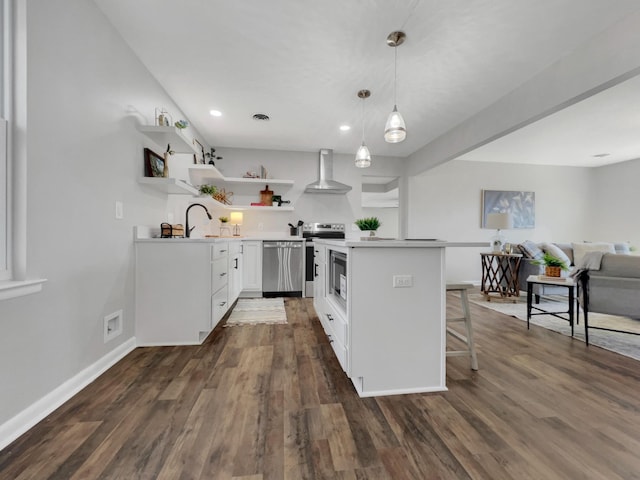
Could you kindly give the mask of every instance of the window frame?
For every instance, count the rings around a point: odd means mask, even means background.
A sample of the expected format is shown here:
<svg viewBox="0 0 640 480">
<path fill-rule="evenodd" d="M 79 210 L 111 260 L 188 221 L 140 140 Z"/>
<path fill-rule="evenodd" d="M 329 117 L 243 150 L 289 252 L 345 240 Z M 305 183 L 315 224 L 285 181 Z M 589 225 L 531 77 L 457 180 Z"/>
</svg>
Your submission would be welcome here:
<svg viewBox="0 0 640 480">
<path fill-rule="evenodd" d="M 26 90 L 27 86 L 26 75 L 26 0 L 0 0 L 0 20 L 3 30 L 0 40 L 2 70 L 0 77 L 0 114 L 6 122 L 6 142 L 3 162 L 5 174 L 3 195 L 5 199 L 3 210 L 4 214 L 5 234 L 0 233 L 5 239 L 3 249 L 6 260 L 0 275 L 0 301 L 21 296 L 40 292 L 46 279 L 27 279 L 27 234 L 27 193 Z M 23 135 L 17 135 L 20 130 Z"/>
</svg>

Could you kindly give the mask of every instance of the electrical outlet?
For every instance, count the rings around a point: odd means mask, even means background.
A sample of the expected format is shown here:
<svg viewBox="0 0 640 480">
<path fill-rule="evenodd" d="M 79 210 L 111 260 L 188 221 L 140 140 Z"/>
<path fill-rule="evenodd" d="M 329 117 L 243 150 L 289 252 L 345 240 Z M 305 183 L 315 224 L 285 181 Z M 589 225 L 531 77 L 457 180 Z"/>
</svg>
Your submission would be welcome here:
<svg viewBox="0 0 640 480">
<path fill-rule="evenodd" d="M 123 202 L 120 201 L 116 201 L 115 204 L 115 218 L 118 219 L 124 219 Z"/>
<path fill-rule="evenodd" d="M 393 278 L 393 288 L 405 288 L 412 287 L 413 285 L 413 276 L 411 275 L 394 275 Z"/>
</svg>

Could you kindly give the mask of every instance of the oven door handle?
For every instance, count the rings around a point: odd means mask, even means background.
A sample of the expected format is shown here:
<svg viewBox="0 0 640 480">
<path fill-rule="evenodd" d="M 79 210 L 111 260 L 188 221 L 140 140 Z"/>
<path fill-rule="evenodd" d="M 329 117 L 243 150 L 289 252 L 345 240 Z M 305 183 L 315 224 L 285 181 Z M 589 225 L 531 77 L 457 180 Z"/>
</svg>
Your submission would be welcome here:
<svg viewBox="0 0 640 480">
<path fill-rule="evenodd" d="M 316 263 L 314 263 L 314 278 L 317 277 L 318 277 L 317 268 L 318 270 L 318 264 Z"/>
</svg>

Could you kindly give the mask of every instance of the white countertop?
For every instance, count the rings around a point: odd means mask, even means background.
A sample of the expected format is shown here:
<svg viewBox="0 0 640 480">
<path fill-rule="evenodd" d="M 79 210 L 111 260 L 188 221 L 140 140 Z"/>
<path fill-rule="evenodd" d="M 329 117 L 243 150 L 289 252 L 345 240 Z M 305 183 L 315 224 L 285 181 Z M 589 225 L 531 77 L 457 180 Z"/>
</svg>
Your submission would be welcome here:
<svg viewBox="0 0 640 480">
<path fill-rule="evenodd" d="M 348 239 L 344 240 L 326 239 L 315 239 L 314 242 L 320 244 L 332 245 L 346 247 L 388 248 L 432 248 L 455 247 L 490 247 L 490 242 L 450 242 L 443 240 L 405 240 L 391 239 L 369 240 L 362 240 Z"/>
</svg>

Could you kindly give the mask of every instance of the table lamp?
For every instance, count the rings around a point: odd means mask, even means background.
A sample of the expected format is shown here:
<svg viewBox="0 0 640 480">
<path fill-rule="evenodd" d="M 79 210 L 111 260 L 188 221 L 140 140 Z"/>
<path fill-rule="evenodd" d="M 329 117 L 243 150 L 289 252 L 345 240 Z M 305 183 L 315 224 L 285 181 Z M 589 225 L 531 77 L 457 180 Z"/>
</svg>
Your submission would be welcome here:
<svg viewBox="0 0 640 480">
<path fill-rule="evenodd" d="M 242 225 L 243 219 L 243 213 L 241 212 L 231 212 L 230 216 L 230 220 L 233 225 L 234 225 L 233 236 L 240 236 L 239 226 Z"/>
<path fill-rule="evenodd" d="M 505 238 L 501 235 L 500 230 L 513 228 L 513 219 L 511 213 L 488 213 L 486 220 L 486 228 L 496 229 L 496 235 L 491 240 L 493 252 L 502 252 L 505 244 Z"/>
</svg>

